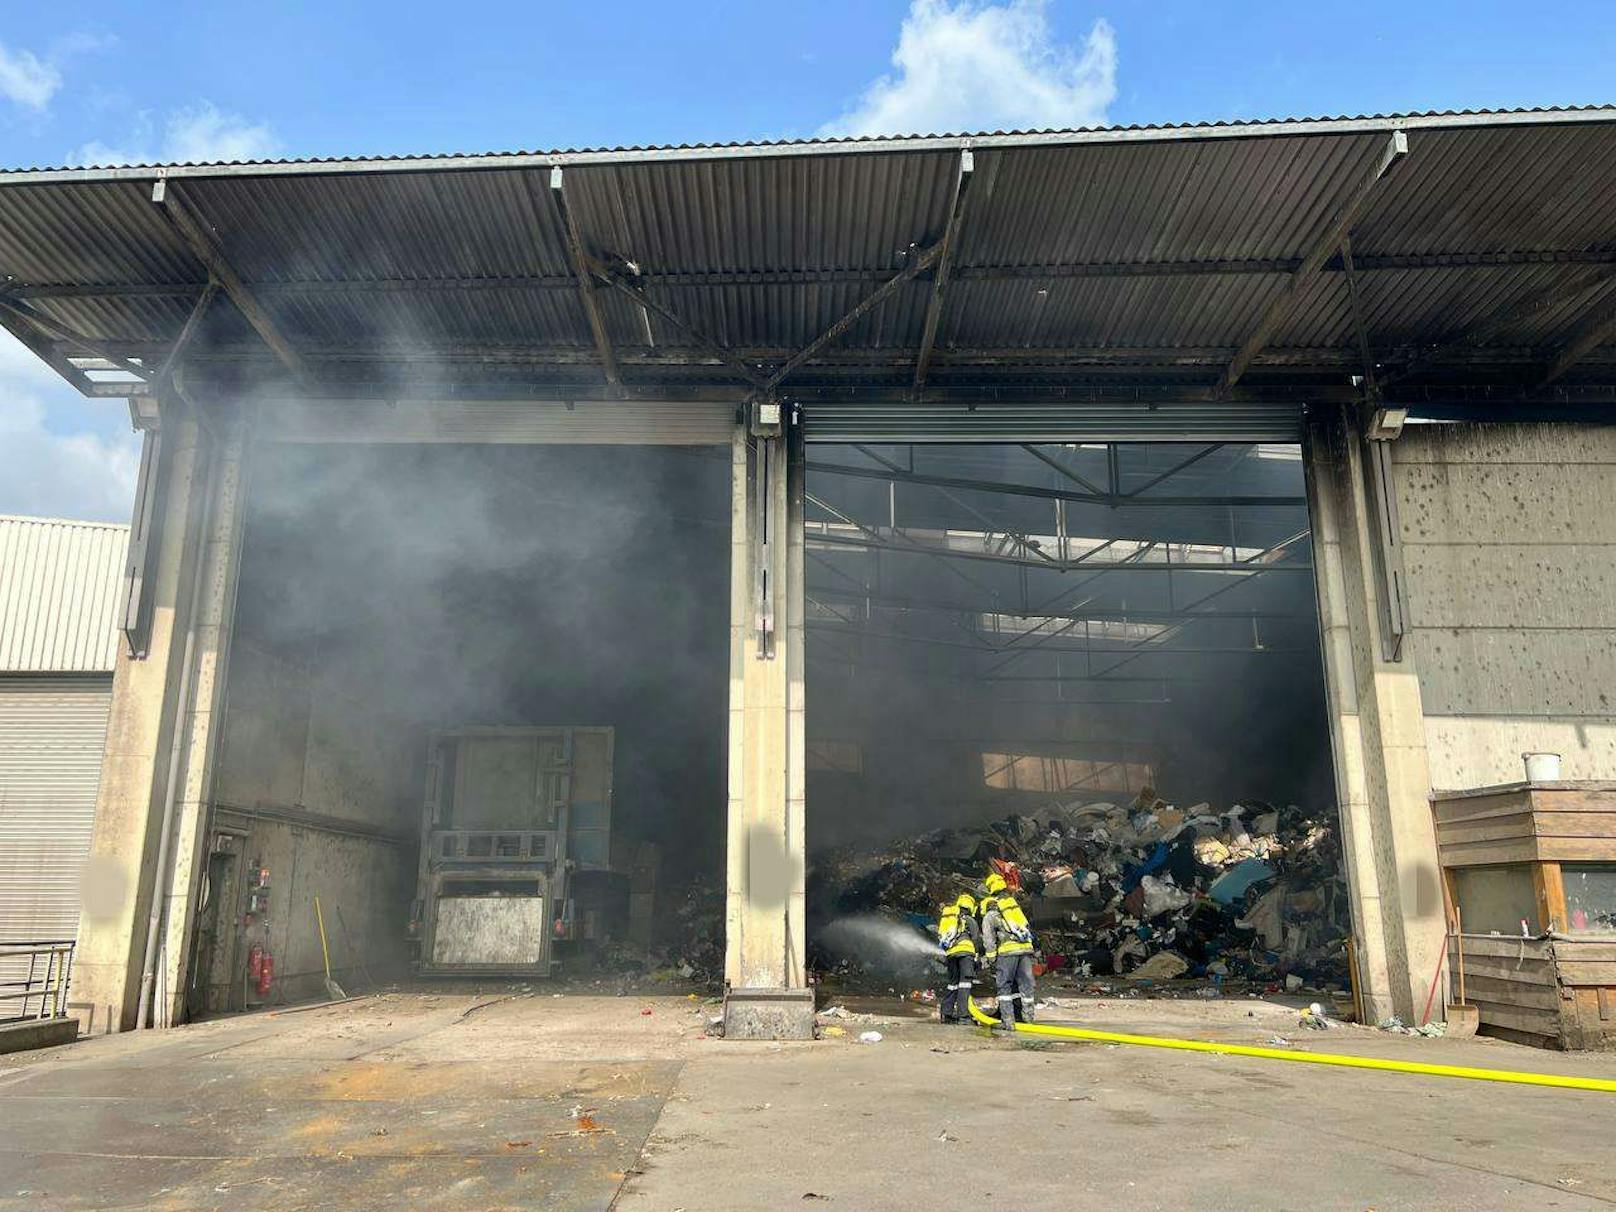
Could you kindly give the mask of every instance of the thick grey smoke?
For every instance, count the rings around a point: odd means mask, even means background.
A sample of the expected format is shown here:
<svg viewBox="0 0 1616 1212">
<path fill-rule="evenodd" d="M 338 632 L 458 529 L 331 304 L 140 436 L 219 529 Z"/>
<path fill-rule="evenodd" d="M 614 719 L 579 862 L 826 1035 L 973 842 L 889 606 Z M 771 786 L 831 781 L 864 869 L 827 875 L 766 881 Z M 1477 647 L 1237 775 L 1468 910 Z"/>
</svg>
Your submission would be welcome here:
<svg viewBox="0 0 1616 1212">
<path fill-rule="evenodd" d="M 263 446 L 254 460 L 236 639 L 311 661 L 321 675 L 360 691 L 400 726 L 424 738 L 428 729 L 492 725 L 609 725 L 616 728 L 616 813 L 629 830 L 686 855 L 707 844 L 709 866 L 721 862 L 728 594 L 728 468 L 726 459 L 670 449 L 520 446 Z"/>
</svg>

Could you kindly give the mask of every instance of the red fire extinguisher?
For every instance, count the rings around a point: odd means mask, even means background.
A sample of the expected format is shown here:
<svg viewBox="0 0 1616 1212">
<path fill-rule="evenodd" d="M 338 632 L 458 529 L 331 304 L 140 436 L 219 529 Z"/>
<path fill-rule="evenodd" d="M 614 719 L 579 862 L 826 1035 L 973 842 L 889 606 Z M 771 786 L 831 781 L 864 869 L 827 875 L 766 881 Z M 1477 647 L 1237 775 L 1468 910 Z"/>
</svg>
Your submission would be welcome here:
<svg viewBox="0 0 1616 1212">
<path fill-rule="evenodd" d="M 261 954 L 260 969 L 257 977 L 256 990 L 260 997 L 266 996 L 269 992 L 272 984 L 274 968 L 274 956 L 266 950 Z"/>
<path fill-rule="evenodd" d="M 263 958 L 263 948 L 259 945 L 254 943 L 249 950 L 247 962 L 248 979 L 256 985 L 260 978 Z"/>
</svg>

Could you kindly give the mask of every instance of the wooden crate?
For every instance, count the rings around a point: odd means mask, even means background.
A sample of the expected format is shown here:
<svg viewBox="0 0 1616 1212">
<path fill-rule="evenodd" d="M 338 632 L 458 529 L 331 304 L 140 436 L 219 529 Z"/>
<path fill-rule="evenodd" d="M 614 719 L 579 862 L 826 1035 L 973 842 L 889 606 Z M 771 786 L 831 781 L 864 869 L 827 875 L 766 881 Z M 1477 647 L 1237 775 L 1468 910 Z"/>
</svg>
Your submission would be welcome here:
<svg viewBox="0 0 1616 1212">
<path fill-rule="evenodd" d="M 1454 874 L 1467 868 L 1519 866 L 1529 873 L 1536 907 L 1535 937 L 1466 933 L 1463 939 L 1467 1000 L 1478 1005 L 1484 1032 L 1541 1046 L 1570 1049 L 1616 1047 L 1616 935 L 1565 933 L 1568 923 L 1562 863 L 1616 862 L 1616 783 L 1557 782 L 1515 784 L 1457 792 L 1437 792 L 1432 798 L 1439 855 L 1450 906 L 1454 904 Z M 1449 954 L 1450 975 L 1457 990 L 1457 955 Z"/>
</svg>

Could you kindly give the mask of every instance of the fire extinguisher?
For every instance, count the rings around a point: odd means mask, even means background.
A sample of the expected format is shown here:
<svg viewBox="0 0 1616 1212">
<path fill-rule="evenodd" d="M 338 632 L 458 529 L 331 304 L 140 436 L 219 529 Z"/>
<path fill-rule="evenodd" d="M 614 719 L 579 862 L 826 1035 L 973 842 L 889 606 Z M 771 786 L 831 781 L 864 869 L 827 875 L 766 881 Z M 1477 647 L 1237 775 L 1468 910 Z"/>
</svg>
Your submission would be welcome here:
<svg viewBox="0 0 1616 1212">
<path fill-rule="evenodd" d="M 256 983 L 256 991 L 261 998 L 268 994 L 272 984 L 274 969 L 274 956 L 266 950 L 262 952 Z"/>
<path fill-rule="evenodd" d="M 247 962 L 248 979 L 256 985 L 260 978 L 263 958 L 263 948 L 257 944 L 253 944 L 249 950 Z"/>
</svg>

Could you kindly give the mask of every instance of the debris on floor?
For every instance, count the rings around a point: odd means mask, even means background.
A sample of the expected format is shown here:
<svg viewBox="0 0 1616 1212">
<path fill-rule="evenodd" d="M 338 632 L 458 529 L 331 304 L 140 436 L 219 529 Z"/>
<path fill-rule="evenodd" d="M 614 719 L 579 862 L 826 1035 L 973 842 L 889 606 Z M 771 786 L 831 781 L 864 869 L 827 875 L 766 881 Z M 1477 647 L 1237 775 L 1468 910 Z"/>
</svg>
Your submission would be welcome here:
<svg viewBox="0 0 1616 1212">
<path fill-rule="evenodd" d="M 1339 991 L 1347 986 L 1348 899 L 1332 812 L 1246 800 L 1219 812 L 1205 802 L 1178 809 L 1147 788 L 1130 805 L 1078 801 L 969 827 L 937 830 L 878 848 L 844 849 L 816 855 L 809 876 L 810 917 L 822 924 L 875 915 L 920 934 L 930 930 L 938 905 L 976 887 L 991 861 L 1012 868 L 1021 880 L 1020 901 L 1039 935 L 1041 976 L 1048 974 L 1082 992 L 1111 992 L 1090 978 L 1119 978 L 1127 996 L 1138 991 L 1216 994 L 1227 986 L 1256 992 Z M 891 948 L 827 947 L 827 931 L 811 929 L 810 965 L 823 981 L 892 986 L 914 968 L 895 970 Z"/>
</svg>

